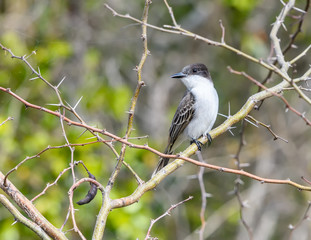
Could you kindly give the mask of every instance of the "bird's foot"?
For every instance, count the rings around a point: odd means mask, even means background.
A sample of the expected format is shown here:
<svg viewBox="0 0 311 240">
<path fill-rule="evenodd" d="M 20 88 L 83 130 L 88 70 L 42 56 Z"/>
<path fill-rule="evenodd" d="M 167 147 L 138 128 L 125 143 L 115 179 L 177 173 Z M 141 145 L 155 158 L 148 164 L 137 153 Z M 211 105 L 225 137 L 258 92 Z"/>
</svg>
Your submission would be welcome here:
<svg viewBox="0 0 311 240">
<path fill-rule="evenodd" d="M 195 143 L 197 146 L 199 151 L 201 151 L 201 147 L 203 146 L 203 143 L 199 141 L 198 140 L 193 138 L 190 142 L 190 144 L 191 144 Z"/>
<path fill-rule="evenodd" d="M 212 138 L 210 134 L 209 133 L 205 133 L 207 134 L 204 134 L 204 138 L 205 136 L 208 140 L 208 146 L 210 146 L 212 142 Z"/>
</svg>

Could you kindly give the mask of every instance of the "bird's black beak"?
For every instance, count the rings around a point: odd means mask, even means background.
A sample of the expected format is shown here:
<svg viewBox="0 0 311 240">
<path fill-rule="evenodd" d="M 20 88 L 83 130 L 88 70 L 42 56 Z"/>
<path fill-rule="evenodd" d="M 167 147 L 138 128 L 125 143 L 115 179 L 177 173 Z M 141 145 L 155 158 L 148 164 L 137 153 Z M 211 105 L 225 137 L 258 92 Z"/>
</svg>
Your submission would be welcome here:
<svg viewBox="0 0 311 240">
<path fill-rule="evenodd" d="M 185 73 L 181 72 L 174 74 L 169 77 L 173 78 L 182 78 L 187 76 Z"/>
</svg>

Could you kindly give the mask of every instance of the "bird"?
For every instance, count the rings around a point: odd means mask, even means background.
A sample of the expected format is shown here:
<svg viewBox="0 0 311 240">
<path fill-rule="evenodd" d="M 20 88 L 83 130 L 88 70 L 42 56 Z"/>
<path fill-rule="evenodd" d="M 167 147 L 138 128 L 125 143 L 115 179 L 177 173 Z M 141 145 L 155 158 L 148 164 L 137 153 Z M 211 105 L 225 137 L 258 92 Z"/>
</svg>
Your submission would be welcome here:
<svg viewBox="0 0 311 240">
<path fill-rule="evenodd" d="M 184 67 L 181 72 L 171 75 L 171 78 L 180 79 L 187 89 L 176 110 L 169 131 L 168 142 L 164 152 L 166 154 L 173 154 L 173 147 L 177 139 L 181 136 L 191 139 L 190 144 L 196 143 L 199 151 L 201 151 L 202 143 L 198 140 L 202 135 L 208 138 L 210 145 L 212 139 L 209 133 L 215 122 L 218 113 L 219 101 L 218 95 L 207 67 L 201 63 L 196 63 Z M 160 158 L 157 166 L 152 175 L 152 177 L 169 163 L 169 158 Z"/>
</svg>

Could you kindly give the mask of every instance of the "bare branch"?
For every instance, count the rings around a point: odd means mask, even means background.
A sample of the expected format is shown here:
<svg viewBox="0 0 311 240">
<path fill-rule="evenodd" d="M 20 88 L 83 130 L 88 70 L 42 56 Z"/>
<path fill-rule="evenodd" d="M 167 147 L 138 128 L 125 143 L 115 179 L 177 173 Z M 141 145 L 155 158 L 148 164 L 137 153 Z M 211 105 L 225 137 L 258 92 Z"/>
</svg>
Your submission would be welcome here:
<svg viewBox="0 0 311 240">
<path fill-rule="evenodd" d="M 288 240 L 289 240 L 293 239 L 293 235 L 295 230 L 305 221 L 308 220 L 310 220 L 309 213 L 311 206 L 311 200 L 310 202 L 309 200 L 308 205 L 303 216 L 300 220 L 295 226 L 291 225 L 289 226 L 290 232 Z"/>
<path fill-rule="evenodd" d="M 55 239 L 65 240 L 67 239 L 65 235 L 58 229 L 51 224 L 36 208 L 32 203 L 32 202 L 27 199 L 9 180 L 7 180 L 5 186 L 4 183 L 4 178 L 5 176 L 0 171 L 0 187 L 18 206 L 27 214 L 30 219 L 43 229 L 44 232 L 52 238 Z"/>
<path fill-rule="evenodd" d="M 132 98 L 129 112 L 127 128 L 126 133 L 124 139 L 127 141 L 130 136 L 133 129 L 133 121 L 137 102 L 139 94 L 141 89 L 145 84 L 142 78 L 142 70 L 148 55 L 150 54 L 147 43 L 147 28 L 146 24 L 148 19 L 149 7 L 152 1 L 148 0 L 145 0 L 145 4 L 143 12 L 142 21 L 142 33 L 141 38 L 143 42 L 143 51 L 141 59 L 138 65 L 135 69 L 137 72 L 137 85 L 134 94 Z M 98 239 L 102 239 L 104 234 L 105 226 L 106 221 L 110 210 L 109 206 L 111 201 L 104 201 L 99 213 L 97 219 L 93 234 L 93 238 Z M 124 162 L 124 160 L 127 144 L 123 142 L 118 161 L 114 170 L 111 175 L 108 182 L 106 191 L 104 199 L 109 196 L 111 190 Z M 141 186 L 143 182 L 133 170 L 126 164 L 137 180 Z M 110 6 L 104 5 L 108 8 Z"/>
<path fill-rule="evenodd" d="M 161 219 L 166 216 L 170 216 L 172 210 L 179 206 L 180 205 L 194 198 L 191 196 L 188 197 L 188 198 L 178 203 L 173 205 L 163 214 L 157 218 L 153 220 L 152 218 L 147 234 L 145 238 L 145 240 L 152 239 L 150 235 L 151 230 L 154 224 Z"/>
<path fill-rule="evenodd" d="M 275 52 L 276 57 L 281 67 L 283 73 L 286 73 L 290 65 L 285 61 L 284 56 L 282 52 L 280 44 L 280 40 L 277 36 L 277 34 L 284 21 L 285 18 L 289 12 L 294 6 L 295 0 L 289 0 L 288 2 L 281 11 L 281 12 L 277 18 L 277 20 L 273 23 L 273 27 L 270 33 L 270 37 L 272 41 Z"/>
<path fill-rule="evenodd" d="M 223 43 L 224 45 L 225 41 L 224 38 L 225 40 L 225 27 L 223 25 L 222 20 L 219 20 L 219 22 L 222 32 L 221 43 Z"/>
<path fill-rule="evenodd" d="M 266 87 L 258 81 L 250 76 L 244 72 L 241 72 L 234 70 L 229 66 L 228 69 L 230 72 L 235 74 L 242 75 L 254 83 L 258 86 L 271 93 L 271 95 L 277 96 L 278 97 L 285 103 L 286 107 L 303 119 L 306 123 L 307 125 L 311 126 L 311 121 L 305 117 L 303 113 L 301 113 L 290 105 L 286 99 L 281 95 L 278 93 L 281 92 L 283 89 L 285 87 L 289 87 L 287 86 L 289 85 L 284 83 L 284 86 L 282 89 L 278 89 L 278 91 L 271 91 L 271 88 L 268 88 Z M 282 85 L 283 85 L 283 83 L 281 83 Z"/>
<path fill-rule="evenodd" d="M 243 182 L 240 176 L 241 175 L 238 175 L 235 181 L 234 193 L 236 196 L 238 200 L 240 207 L 240 218 L 242 223 L 248 234 L 249 239 L 252 240 L 253 238 L 253 232 L 251 228 L 247 223 L 244 217 L 243 210 L 245 208 L 245 204 L 240 193 L 240 186 Z M 234 158 L 235 158 L 237 167 L 238 170 L 242 170 L 242 165 L 240 160 L 240 156 L 243 146 L 245 146 L 244 133 L 245 126 L 245 122 L 243 120 L 240 134 L 240 141 L 239 146 Z"/>
<path fill-rule="evenodd" d="M 311 185 L 311 181 L 307 179 L 303 176 L 301 176 L 302 181 L 303 180 L 310 185 Z"/>
<path fill-rule="evenodd" d="M 0 194 L 0 201 L 4 207 L 6 207 L 11 214 L 13 215 L 16 220 L 17 221 L 23 224 L 34 232 L 42 239 L 46 240 L 50 240 L 51 239 L 43 230 L 43 229 L 34 222 L 28 219 L 22 215 L 19 211 L 4 195 Z"/>
<path fill-rule="evenodd" d="M 14 58 L 15 58 L 20 60 L 24 62 L 28 67 L 36 76 L 36 77 L 40 79 L 51 88 L 54 90 L 60 103 L 63 105 L 63 103 L 57 87 L 54 86 L 45 79 L 41 74 L 40 69 L 36 70 L 35 69 L 28 61 L 27 59 L 30 55 L 28 57 L 22 56 L 17 56 L 9 49 L 5 47 L 0 43 L 0 48 L 5 51 L 9 53 L 13 59 Z M 34 53 L 34 52 L 35 51 L 31 52 Z"/>
<path fill-rule="evenodd" d="M 311 43 L 306 49 L 292 60 L 290 62 L 291 66 L 293 64 L 301 58 L 306 55 L 306 54 L 309 50 L 311 47 Z"/>
<path fill-rule="evenodd" d="M 138 19 L 133 17 L 128 14 L 120 14 L 118 13 L 112 8 L 109 5 L 105 4 L 106 8 L 107 8 L 112 12 L 114 16 L 117 16 L 122 18 L 129 19 L 133 21 L 141 24 L 153 29 L 164 32 L 169 33 L 180 35 L 182 35 L 190 37 L 196 40 L 200 40 L 210 45 L 221 47 L 236 53 L 237 55 L 241 56 L 266 68 L 267 69 L 277 73 L 277 75 L 281 73 L 278 71 L 273 67 L 261 60 L 247 54 L 229 45 L 228 45 L 224 42 L 220 42 L 214 41 L 204 37 L 182 28 L 179 25 L 175 26 L 165 25 L 166 28 L 158 27 L 154 25 L 146 23 Z M 175 29 L 173 30 L 169 30 L 171 29 Z"/>
<path fill-rule="evenodd" d="M 71 155 L 70 159 L 71 165 L 70 163 L 72 175 L 73 181 L 74 184 L 76 181 L 74 169 L 74 154 L 75 148 L 71 146 L 69 140 L 68 140 L 66 132 L 64 126 L 63 119 L 65 115 L 65 109 L 63 109 L 63 114 L 62 114 L 59 116 L 62 132 L 68 147 L 70 150 Z"/>
<path fill-rule="evenodd" d="M 270 125 L 267 125 L 257 120 L 253 117 L 249 115 L 246 117 L 251 120 L 257 124 L 258 126 L 258 124 L 264 127 L 273 135 L 274 139 L 275 140 L 279 139 L 287 143 L 288 143 L 288 140 L 285 139 L 281 137 L 275 133 L 274 132 L 271 128 Z"/>
<path fill-rule="evenodd" d="M 7 121 L 10 121 L 15 119 L 12 117 L 8 117 L 6 120 L 1 123 L 0 122 L 0 126 L 4 125 Z"/>
<path fill-rule="evenodd" d="M 294 34 L 290 35 L 290 41 L 287 45 L 282 51 L 282 54 L 285 55 L 293 46 L 296 39 L 298 35 L 302 30 L 302 25 L 304 21 L 304 17 L 305 13 L 309 10 L 310 0 L 307 0 L 306 3 L 305 7 L 304 12 L 300 17 L 298 25 L 296 31 L 295 30 Z M 269 71 L 268 75 L 266 77 L 262 82 L 262 84 L 264 84 L 271 78 L 273 71 Z M 275 65 L 277 64 L 277 60 L 276 58 L 272 64 Z M 258 93 L 261 89 L 259 86 L 258 91 Z M 286 3 L 282 4 L 285 5 L 285 4 Z"/>
<path fill-rule="evenodd" d="M 129 113 L 127 129 L 125 136 L 125 140 L 127 140 L 131 134 L 133 127 L 133 123 L 134 115 L 138 98 L 141 89 L 145 84 L 143 80 L 142 82 L 142 69 L 149 54 L 149 52 L 147 44 L 147 27 L 145 24 L 147 23 L 149 7 L 151 3 L 151 1 L 150 0 L 146 0 L 142 18 L 143 25 L 142 26 L 142 33 L 141 38 L 143 42 L 143 53 L 139 64 L 135 69 L 137 72 L 137 85 L 132 99 L 130 108 Z M 112 187 L 117 176 L 118 175 L 124 160 L 125 153 L 126 149 L 126 145 L 124 144 L 123 143 L 122 147 L 119 158 L 118 157 L 118 162 L 110 178 L 108 183 L 108 187 L 107 191 L 109 192 Z"/>
<path fill-rule="evenodd" d="M 115 202 L 114 207 L 122 207 L 134 203 L 142 194 L 158 185 L 165 177 L 183 165 L 184 161 L 190 162 L 196 165 L 220 171 L 246 176 L 263 183 L 286 184 L 294 186 L 301 190 L 311 191 L 311 188 L 296 183 L 289 180 L 280 180 L 264 178 L 258 176 L 244 171 L 240 171 L 215 165 L 199 162 L 188 157 L 195 153 L 198 147 L 194 144 L 190 146 L 180 155 L 174 155 L 164 154 L 148 146 L 131 143 L 124 139 L 105 130 L 100 129 L 78 122 L 76 122 L 64 116 L 63 120 L 69 124 L 87 129 L 91 131 L 100 133 L 109 137 L 117 141 L 125 144 L 133 148 L 142 149 L 152 152 L 161 157 L 176 159 L 174 162 L 168 165 L 156 174 L 153 179 L 139 186 L 138 187 L 135 193 L 135 197 L 133 199 L 130 195 L 128 200 L 123 203 Z M 216 128 L 210 131 L 210 134 L 213 139 L 227 131 L 228 128 L 246 117 L 250 111 L 254 108 L 255 104 L 263 99 L 273 96 L 277 92 L 281 91 L 282 88 L 288 86 L 288 82 L 284 81 L 266 91 L 257 93 L 251 96 L 237 113 L 226 120 L 226 121 Z M 0 90 L 10 94 L 28 107 L 34 108 L 56 116 L 60 118 L 60 113 L 30 103 L 14 93 L 11 90 L 0 87 Z M 204 144 L 208 141 L 205 137 L 198 140 Z M 306 118 L 305 121 L 309 121 Z"/>
<path fill-rule="evenodd" d="M 199 233 L 199 239 L 202 240 L 204 239 L 204 232 L 206 224 L 205 218 L 205 214 L 207 203 L 206 197 L 210 195 L 206 191 L 203 177 L 205 169 L 204 167 L 200 167 L 197 176 L 199 183 L 201 195 L 201 208 L 200 213 L 201 227 Z M 200 151 L 197 151 L 197 156 L 200 162 L 204 162 L 202 155 Z"/>
<path fill-rule="evenodd" d="M 172 7 L 170 7 L 167 1 L 168 0 L 164 0 L 164 2 L 168 10 L 174 26 L 178 28 L 179 27 L 181 26 L 177 24 L 175 17 L 173 12 Z"/>
<path fill-rule="evenodd" d="M 65 169 L 60 172 L 60 173 L 53 183 L 49 184 L 51 183 L 47 183 L 47 186 L 44 188 L 42 192 L 37 195 L 32 199 L 31 198 L 31 202 L 35 201 L 36 199 L 45 194 L 48 189 L 54 185 L 56 185 L 58 181 L 64 173 L 71 169 L 71 167 L 69 167 Z"/>
</svg>

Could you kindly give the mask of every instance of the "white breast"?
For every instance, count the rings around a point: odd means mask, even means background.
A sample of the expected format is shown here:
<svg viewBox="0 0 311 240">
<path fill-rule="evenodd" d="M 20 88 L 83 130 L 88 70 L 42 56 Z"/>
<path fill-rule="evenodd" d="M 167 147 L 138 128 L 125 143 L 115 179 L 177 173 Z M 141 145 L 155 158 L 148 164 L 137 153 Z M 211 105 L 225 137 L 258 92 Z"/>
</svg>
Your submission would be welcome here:
<svg viewBox="0 0 311 240">
<path fill-rule="evenodd" d="M 184 133 L 188 138 L 192 138 L 196 139 L 203 135 L 208 133 L 212 128 L 215 122 L 217 116 L 218 110 L 219 101 L 218 99 L 218 95 L 215 89 L 212 81 L 207 79 L 200 76 L 189 76 L 186 78 L 182 79 L 183 82 L 195 97 L 195 114 L 189 124 L 184 131 Z"/>
</svg>

